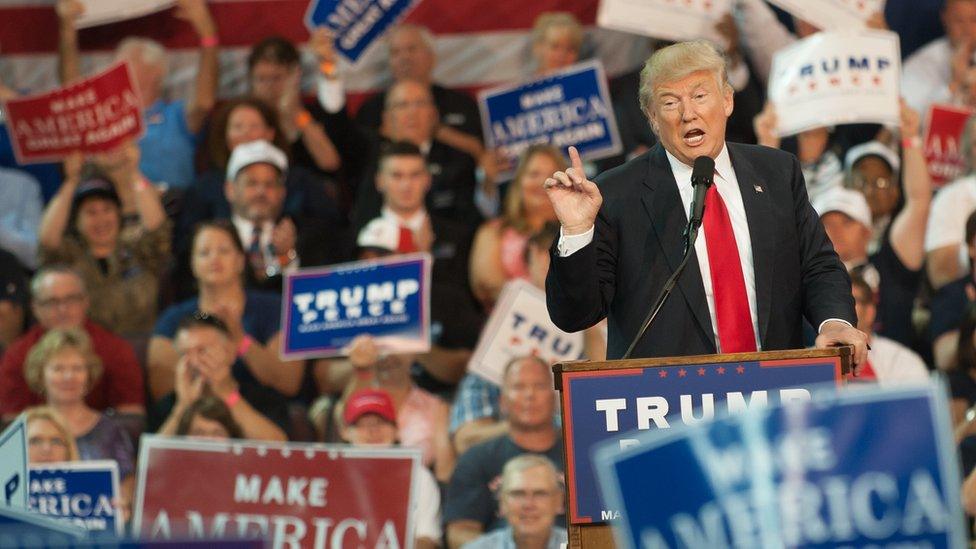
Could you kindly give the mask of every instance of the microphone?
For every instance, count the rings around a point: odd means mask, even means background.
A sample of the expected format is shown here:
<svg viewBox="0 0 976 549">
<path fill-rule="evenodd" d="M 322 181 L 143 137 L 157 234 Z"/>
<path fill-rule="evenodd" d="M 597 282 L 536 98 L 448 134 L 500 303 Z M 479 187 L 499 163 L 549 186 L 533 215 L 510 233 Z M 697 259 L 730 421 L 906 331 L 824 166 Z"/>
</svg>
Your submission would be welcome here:
<svg viewBox="0 0 976 549">
<path fill-rule="evenodd" d="M 685 255 L 694 241 L 703 219 L 705 195 L 709 187 L 713 184 L 715 163 L 713 159 L 707 156 L 700 156 L 695 158 L 691 180 L 694 189 L 694 193 L 689 213 L 689 222 L 684 233 L 685 239 Z"/>
<path fill-rule="evenodd" d="M 695 159 L 691 179 L 694 189 L 694 193 L 689 215 L 689 220 L 684 232 L 685 241 L 682 261 L 667 280 L 633 340 L 621 359 L 628 359 L 662 308 L 664 303 L 673 290 L 679 277 L 685 268 L 692 254 L 693 246 L 703 219 L 705 196 L 708 189 L 713 183 L 714 169 L 714 160 L 706 156 L 700 156 Z"/>
</svg>

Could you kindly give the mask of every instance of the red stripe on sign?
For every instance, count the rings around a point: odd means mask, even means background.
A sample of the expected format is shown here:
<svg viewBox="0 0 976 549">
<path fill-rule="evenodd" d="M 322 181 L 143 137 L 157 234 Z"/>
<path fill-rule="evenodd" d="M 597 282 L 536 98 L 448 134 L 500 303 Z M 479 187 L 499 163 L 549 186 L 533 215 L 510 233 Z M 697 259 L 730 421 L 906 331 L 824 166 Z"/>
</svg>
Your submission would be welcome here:
<svg viewBox="0 0 976 549">
<path fill-rule="evenodd" d="M 421 0 L 407 17 L 407 21 L 426 26 L 436 34 L 501 31 L 530 28 L 540 12 L 557 10 L 571 12 L 587 25 L 594 24 L 598 0 L 535 0 L 529 9 L 523 0 Z M 309 0 L 239 0 L 241 1 L 209 3 L 209 7 L 217 23 L 221 44 L 229 46 L 248 46 L 268 36 L 278 34 L 296 42 L 304 42 L 309 37 L 304 22 Z M 172 16 L 172 9 L 139 18 L 82 30 L 79 34 L 82 50 L 112 50 L 124 36 L 143 36 L 153 38 L 168 47 L 177 48 L 196 47 L 198 39 L 189 24 Z M 51 53 L 56 51 L 58 20 L 52 5 L 0 7 L 0 19 L 3 23 L 0 33 L 0 51 L 4 54 Z"/>
</svg>

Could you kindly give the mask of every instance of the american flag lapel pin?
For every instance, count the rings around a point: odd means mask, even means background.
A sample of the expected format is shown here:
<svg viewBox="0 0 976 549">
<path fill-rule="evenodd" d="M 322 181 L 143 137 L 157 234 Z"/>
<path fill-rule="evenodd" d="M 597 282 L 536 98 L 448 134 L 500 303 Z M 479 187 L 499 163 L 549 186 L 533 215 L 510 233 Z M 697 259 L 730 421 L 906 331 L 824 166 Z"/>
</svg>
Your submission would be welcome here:
<svg viewBox="0 0 976 549">
<path fill-rule="evenodd" d="M 762 193 L 764 192 L 762 187 L 759 185 L 754 185 L 754 189 L 756 193 Z"/>
</svg>

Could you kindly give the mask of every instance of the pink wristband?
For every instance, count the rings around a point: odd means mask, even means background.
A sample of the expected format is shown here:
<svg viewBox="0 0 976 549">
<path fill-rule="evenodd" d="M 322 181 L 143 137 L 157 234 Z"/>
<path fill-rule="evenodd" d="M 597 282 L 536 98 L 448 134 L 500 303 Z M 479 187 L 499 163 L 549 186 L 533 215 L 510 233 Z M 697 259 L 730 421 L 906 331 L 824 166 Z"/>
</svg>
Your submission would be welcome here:
<svg viewBox="0 0 976 549">
<path fill-rule="evenodd" d="M 206 48 L 217 47 L 219 44 L 219 40 L 216 34 L 214 35 L 206 36 L 201 38 L 200 42 L 200 46 Z"/>
<path fill-rule="evenodd" d="M 232 408 L 241 398 L 240 392 L 236 390 L 224 397 L 224 403 L 228 408 Z"/>
<path fill-rule="evenodd" d="M 242 358 L 247 352 L 253 343 L 253 339 L 248 335 L 245 334 L 242 339 L 237 350 L 237 354 L 238 358 Z"/>
</svg>

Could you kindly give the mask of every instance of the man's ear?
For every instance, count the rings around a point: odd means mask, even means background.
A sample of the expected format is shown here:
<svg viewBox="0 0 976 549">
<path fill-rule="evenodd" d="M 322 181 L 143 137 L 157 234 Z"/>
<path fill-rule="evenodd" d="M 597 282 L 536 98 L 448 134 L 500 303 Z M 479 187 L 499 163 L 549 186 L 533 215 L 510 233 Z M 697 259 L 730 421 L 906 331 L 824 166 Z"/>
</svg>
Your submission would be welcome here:
<svg viewBox="0 0 976 549">
<path fill-rule="evenodd" d="M 727 84 L 724 87 L 723 100 L 723 104 L 724 110 L 726 117 L 730 117 L 734 109 L 734 91 L 731 85 Z"/>
</svg>

